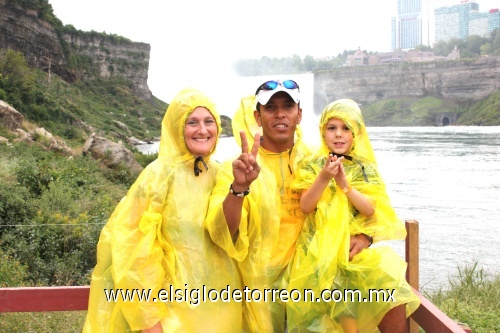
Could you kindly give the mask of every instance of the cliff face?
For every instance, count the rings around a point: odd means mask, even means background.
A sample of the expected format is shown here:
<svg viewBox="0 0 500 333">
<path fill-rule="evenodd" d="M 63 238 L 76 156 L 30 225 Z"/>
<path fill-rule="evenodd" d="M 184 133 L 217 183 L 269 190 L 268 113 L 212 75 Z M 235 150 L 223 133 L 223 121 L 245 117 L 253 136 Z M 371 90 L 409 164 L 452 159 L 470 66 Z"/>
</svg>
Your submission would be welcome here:
<svg viewBox="0 0 500 333">
<path fill-rule="evenodd" d="M 94 33 L 84 33 L 75 31 L 70 33 L 59 32 L 49 23 L 38 18 L 38 12 L 31 10 L 26 10 L 14 5 L 8 4 L 6 0 L 0 0 L 0 49 L 10 49 L 22 52 L 29 65 L 58 75 L 67 81 L 72 82 L 76 80 L 94 78 L 99 76 L 107 78 L 113 76 L 127 79 L 133 82 L 133 89 L 142 99 L 150 99 L 152 95 L 147 84 L 150 52 L 150 44 L 131 42 L 123 38 L 118 39 L 112 36 Z"/>
<path fill-rule="evenodd" d="M 362 104 L 370 103 L 378 100 L 408 96 L 413 97 L 422 97 L 431 96 L 458 101 L 476 101 L 486 97 L 500 89 L 500 57 L 488 57 L 467 61 L 447 61 L 428 63 L 412 63 L 372 66 L 346 67 L 321 71 L 314 73 L 314 112 L 319 114 L 328 103 L 341 98 L 350 98 Z"/>
<path fill-rule="evenodd" d="M 101 77 L 108 78 L 114 76 L 124 78 L 133 82 L 133 89 L 139 96 L 145 99 L 150 99 L 152 95 L 147 84 L 150 52 L 150 44 L 142 43 L 125 42 L 121 40 L 117 41 L 110 37 L 105 37 L 95 34 L 91 34 L 83 36 L 72 34 L 66 34 L 62 37 L 72 51 L 73 55 L 69 57 L 80 63 L 88 58 L 93 65 L 89 68 L 84 67 L 72 72 L 76 79 L 95 77 L 97 75 Z"/>
<path fill-rule="evenodd" d="M 65 62 L 60 41 L 54 28 L 48 23 L 42 20 L 38 19 L 36 11 L 27 11 L 16 6 L 7 5 L 6 0 L 0 0 L 0 49 L 12 49 L 23 53 L 28 63 L 33 66 L 46 70 L 49 65 L 49 56 L 52 60 L 52 70 L 64 78 L 68 77 L 68 73 L 64 73 L 61 67 Z"/>
</svg>

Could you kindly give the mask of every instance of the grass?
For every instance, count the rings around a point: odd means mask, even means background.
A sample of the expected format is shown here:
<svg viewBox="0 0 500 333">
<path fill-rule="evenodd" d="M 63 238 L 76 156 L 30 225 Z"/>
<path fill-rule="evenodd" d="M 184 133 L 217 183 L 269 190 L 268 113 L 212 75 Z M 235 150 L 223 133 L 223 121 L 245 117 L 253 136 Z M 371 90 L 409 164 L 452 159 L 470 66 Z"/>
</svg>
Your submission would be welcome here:
<svg viewBox="0 0 500 333">
<path fill-rule="evenodd" d="M 29 313 L 0 313 L 0 332 L 23 333 L 56 332 L 62 332 L 66 333 L 81 332 L 84 324 L 87 311 L 73 311 L 69 312 L 51 312 Z"/>
<path fill-rule="evenodd" d="M 465 323 L 471 328 L 473 333 L 489 333 L 500 332 L 500 275 L 489 276 L 476 262 L 472 264 L 466 264 L 462 267 L 459 267 L 457 275 L 449 278 L 449 286 L 426 296 L 427 298 L 449 317 L 458 322 Z"/>
</svg>

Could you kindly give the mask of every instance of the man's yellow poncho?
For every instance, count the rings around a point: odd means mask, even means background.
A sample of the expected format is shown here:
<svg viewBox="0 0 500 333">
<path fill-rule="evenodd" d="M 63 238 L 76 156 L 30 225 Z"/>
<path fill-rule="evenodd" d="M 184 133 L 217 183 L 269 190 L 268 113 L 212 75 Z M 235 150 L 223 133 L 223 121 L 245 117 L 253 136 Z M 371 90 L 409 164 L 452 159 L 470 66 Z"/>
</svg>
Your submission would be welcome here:
<svg viewBox="0 0 500 333">
<path fill-rule="evenodd" d="M 320 123 L 320 133 L 324 133 L 324 127 L 330 118 L 339 118 L 351 129 L 354 139 L 350 155 L 352 160 L 344 159 L 343 164 L 349 184 L 367 197 L 374 203 L 375 213 L 370 219 L 357 212 L 343 192 L 332 179 L 322 195 L 315 212 L 308 215 L 304 228 L 301 233 L 293 262 L 290 266 L 288 290 L 314 290 L 315 302 L 287 302 L 287 319 L 289 331 L 312 332 L 342 332 L 338 320 L 342 315 L 356 318 L 360 332 L 378 332 L 377 326 L 386 312 L 397 305 L 406 304 L 407 315 L 413 312 L 419 305 L 418 299 L 412 292 L 405 279 L 406 263 L 389 247 L 373 247 L 365 249 L 349 261 L 349 236 L 361 233 L 371 235 L 374 241 L 404 239 L 406 235 L 404 225 L 396 215 L 387 195 L 384 182 L 378 172 L 374 153 L 357 103 L 351 100 L 339 100 L 328 105 L 323 112 Z M 363 298 L 369 298 L 368 289 L 394 290 L 395 302 L 370 301 L 361 303 L 348 301 L 334 302 L 319 302 L 321 291 L 336 289 L 342 292 L 349 289 L 359 290 Z M 298 171 L 292 187 L 298 190 L 310 188 L 326 161 L 329 150 L 321 134 L 322 143 L 318 153 L 306 158 Z"/>
<path fill-rule="evenodd" d="M 162 122 L 162 133 L 158 159 L 148 165 L 118 205 L 101 233 L 97 254 L 97 265 L 93 270 L 88 314 L 83 332 L 122 332 L 139 331 L 153 326 L 161 320 L 164 332 L 241 332 L 241 302 L 201 302 L 201 288 L 222 290 L 230 286 L 231 290 L 242 288 L 236 268 L 231 259 L 213 243 L 203 226 L 210 194 L 214 185 L 217 165 L 205 157 L 208 169 L 199 163 L 202 172 L 196 177 L 194 173 L 195 158 L 187 149 L 184 138 L 185 120 L 197 106 L 206 107 L 215 118 L 220 133 L 220 118 L 215 107 L 209 99 L 197 90 L 187 89 L 177 95 L 169 106 Z M 150 302 L 134 300 L 126 302 L 120 298 L 115 302 L 106 302 L 104 289 L 151 290 Z M 173 289 L 181 290 L 179 297 L 186 291 L 191 298 L 192 303 L 184 301 L 153 301 L 161 288 L 169 292 Z M 199 299 L 194 291 L 200 288 Z"/>
<path fill-rule="evenodd" d="M 291 190 L 290 185 L 293 179 L 293 171 L 300 160 L 309 153 L 300 138 L 300 130 L 297 129 L 295 145 L 291 150 L 280 153 L 272 153 L 260 147 L 257 160 L 261 168 L 258 178 L 250 185 L 251 192 L 244 200 L 238 236 L 234 243 L 228 229 L 222 207 L 222 203 L 229 192 L 229 187 L 233 180 L 231 160 L 224 164 L 217 175 L 217 182 L 212 195 L 206 224 L 212 239 L 232 257 L 237 261 L 244 287 L 253 292 L 253 296 L 263 295 L 260 301 L 245 302 L 243 312 L 243 332 L 273 332 L 277 333 L 285 331 L 285 308 L 283 302 L 272 302 L 272 290 L 278 291 L 281 286 L 284 274 L 294 252 L 296 240 L 304 223 L 304 216 L 299 207 L 300 194 Z M 233 120 L 233 133 L 236 139 L 240 137 L 239 131 L 244 130 L 251 148 L 255 133 L 262 131 L 257 125 L 254 118 L 255 102 L 254 96 L 244 98 Z M 266 292 L 268 297 L 264 299 Z"/>
</svg>

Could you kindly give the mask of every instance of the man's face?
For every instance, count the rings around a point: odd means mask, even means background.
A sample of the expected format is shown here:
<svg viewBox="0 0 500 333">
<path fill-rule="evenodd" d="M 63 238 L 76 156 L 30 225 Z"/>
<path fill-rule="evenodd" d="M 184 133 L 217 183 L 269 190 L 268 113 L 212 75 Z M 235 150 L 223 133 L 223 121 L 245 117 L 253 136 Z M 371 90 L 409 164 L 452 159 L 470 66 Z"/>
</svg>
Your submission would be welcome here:
<svg viewBox="0 0 500 333">
<path fill-rule="evenodd" d="M 260 111 L 255 111 L 254 114 L 257 124 L 263 128 L 263 138 L 262 147 L 273 152 L 281 152 L 285 151 L 293 146 L 296 127 L 300 123 L 302 116 L 302 109 L 292 99 L 286 92 L 279 92 L 272 96 L 266 105 L 260 105 Z"/>
</svg>

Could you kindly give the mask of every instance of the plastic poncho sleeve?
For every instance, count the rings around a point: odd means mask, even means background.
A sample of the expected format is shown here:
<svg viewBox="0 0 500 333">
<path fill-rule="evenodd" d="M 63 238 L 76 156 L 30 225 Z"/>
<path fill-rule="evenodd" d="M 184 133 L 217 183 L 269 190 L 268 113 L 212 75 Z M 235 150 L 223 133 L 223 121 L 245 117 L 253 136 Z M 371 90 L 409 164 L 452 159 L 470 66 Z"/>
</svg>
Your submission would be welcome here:
<svg viewBox="0 0 500 333">
<path fill-rule="evenodd" d="M 151 297 L 156 297 L 166 276 L 161 260 L 166 260 L 168 265 L 173 261 L 169 259 L 169 247 L 163 239 L 161 230 L 162 218 L 162 211 L 167 189 L 159 189 L 158 186 L 167 186 L 168 182 L 162 182 L 156 181 L 157 173 L 151 172 L 155 165 L 155 163 L 145 170 L 134 184 L 128 193 L 123 204 L 114 218 L 119 222 L 115 223 L 112 242 L 112 271 L 115 288 L 128 291 L 136 290 L 140 292 L 151 290 Z M 146 329 L 152 327 L 162 318 L 166 316 L 167 310 L 166 305 L 161 302 L 145 301 L 135 297 L 133 301 L 118 302 L 123 313 L 132 330 Z M 165 257 L 163 247 L 166 251 Z"/>
<path fill-rule="evenodd" d="M 113 231 L 113 222 L 116 221 L 114 216 L 119 210 L 124 201 L 123 198 L 115 209 L 113 214 L 105 225 L 100 234 L 99 241 L 97 245 L 97 263 L 92 273 L 92 278 L 89 299 L 89 305 L 86 319 L 83 330 L 84 333 L 107 332 L 119 331 L 123 332 L 131 329 L 130 328 L 116 302 L 112 301 L 108 302 L 105 297 L 105 291 L 115 290 L 111 272 L 112 261 L 111 254 L 111 247 Z"/>
<path fill-rule="evenodd" d="M 151 190 L 150 185 L 156 183 L 156 188 L 168 182 L 155 182 L 154 178 L 159 176 L 152 170 L 158 162 L 154 161 L 140 175 L 127 194 L 118 204 L 101 233 L 97 249 L 98 261 L 92 275 L 92 281 L 89 302 L 89 310 L 83 332 L 100 332 L 134 330 L 140 330 L 152 327 L 167 314 L 167 309 L 164 303 L 160 302 L 147 301 L 140 299 L 138 294 L 134 294 L 134 289 L 139 293 L 150 291 L 151 299 L 156 296 L 158 291 L 161 287 L 165 274 L 162 264 L 164 256 L 162 245 L 161 227 L 163 203 L 167 188 Z M 105 293 L 115 292 L 117 296 L 114 301 L 107 301 Z M 121 292 L 135 297 L 124 302 Z"/>
<path fill-rule="evenodd" d="M 232 162 L 227 160 L 219 169 L 217 175 L 217 181 L 210 198 L 210 202 L 206 220 L 205 221 L 205 227 L 209 233 L 213 242 L 223 249 L 227 253 L 229 257 L 233 258 L 238 261 L 243 261 L 247 255 L 249 242 L 247 229 L 248 225 L 248 205 L 247 198 L 245 198 L 241 214 L 241 219 L 237 236 L 234 242 L 230 233 L 224 213 L 222 204 L 228 193 L 230 185 L 233 181 L 232 168 Z"/>
</svg>

